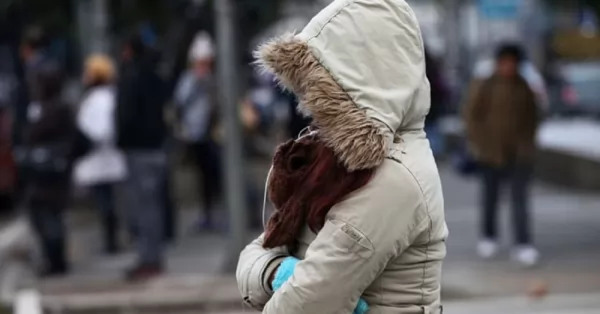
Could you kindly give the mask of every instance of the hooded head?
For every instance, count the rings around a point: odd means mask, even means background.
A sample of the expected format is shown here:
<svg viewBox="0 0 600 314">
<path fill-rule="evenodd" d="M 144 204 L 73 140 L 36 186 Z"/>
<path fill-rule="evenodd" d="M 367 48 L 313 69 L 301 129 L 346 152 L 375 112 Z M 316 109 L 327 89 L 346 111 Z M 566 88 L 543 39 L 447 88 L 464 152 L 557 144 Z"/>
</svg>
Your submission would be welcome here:
<svg viewBox="0 0 600 314">
<path fill-rule="evenodd" d="M 422 130 L 429 107 L 429 85 L 425 75 L 424 49 L 420 30 L 413 12 L 404 0 L 335 0 L 312 19 L 302 32 L 277 38 L 261 46 L 256 53 L 259 64 L 266 70 L 276 75 L 282 85 L 292 90 L 300 100 L 300 110 L 313 118 L 314 124 L 320 131 L 320 137 L 334 152 L 339 161 L 350 170 L 367 169 L 379 166 L 389 154 L 389 148 L 395 136 L 411 130 Z"/>
</svg>

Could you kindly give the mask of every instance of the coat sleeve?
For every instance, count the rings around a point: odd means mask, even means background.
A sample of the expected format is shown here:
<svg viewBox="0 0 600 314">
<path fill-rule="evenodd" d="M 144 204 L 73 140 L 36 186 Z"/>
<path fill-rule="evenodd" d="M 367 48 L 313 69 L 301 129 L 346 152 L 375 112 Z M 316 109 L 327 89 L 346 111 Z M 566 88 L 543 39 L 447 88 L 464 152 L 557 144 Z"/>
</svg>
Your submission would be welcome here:
<svg viewBox="0 0 600 314">
<path fill-rule="evenodd" d="M 482 90 L 483 81 L 476 79 L 470 85 L 465 103 L 463 107 L 463 115 L 466 131 L 466 136 L 472 149 L 478 150 L 480 141 L 481 127 L 480 123 L 482 120 L 482 97 L 483 99 Z"/>
<path fill-rule="evenodd" d="M 364 292 L 386 268 L 388 263 L 404 251 L 413 243 L 420 230 L 430 225 L 425 211 L 422 193 L 416 182 L 412 179 L 398 180 L 396 176 L 407 177 L 397 171 L 382 175 L 387 178 L 377 178 L 379 174 L 365 187 L 331 209 L 324 227 L 309 247 L 304 260 L 298 263 L 292 277 L 275 293 L 263 310 L 263 314 L 317 314 L 352 313 L 360 297 Z M 402 207 L 394 208 L 400 202 Z M 404 170 L 409 177 L 408 170 Z"/>
<path fill-rule="evenodd" d="M 520 109 L 521 109 L 520 115 L 524 120 L 522 127 L 518 141 L 519 151 L 526 158 L 535 154 L 535 144 L 536 133 L 542 116 L 541 111 L 536 101 L 536 97 L 533 90 L 527 84 L 523 84 L 524 102 Z"/>
<path fill-rule="evenodd" d="M 272 275 L 284 258 L 289 255 L 285 248 L 280 248 L 269 250 L 263 248 L 264 233 L 245 248 L 241 253 L 236 273 L 238 288 L 244 299 L 245 303 L 258 310 L 262 310 L 264 306 L 271 297 L 273 293 L 269 281 Z"/>
<path fill-rule="evenodd" d="M 527 125 L 527 129 L 526 131 L 530 132 L 530 135 L 534 136 L 539 124 L 540 120 L 542 116 L 541 114 L 541 110 L 537 104 L 535 92 L 530 87 L 526 85 L 524 88 L 525 98 L 525 109 L 524 107 L 525 115 L 529 118 L 529 122 Z"/>
</svg>

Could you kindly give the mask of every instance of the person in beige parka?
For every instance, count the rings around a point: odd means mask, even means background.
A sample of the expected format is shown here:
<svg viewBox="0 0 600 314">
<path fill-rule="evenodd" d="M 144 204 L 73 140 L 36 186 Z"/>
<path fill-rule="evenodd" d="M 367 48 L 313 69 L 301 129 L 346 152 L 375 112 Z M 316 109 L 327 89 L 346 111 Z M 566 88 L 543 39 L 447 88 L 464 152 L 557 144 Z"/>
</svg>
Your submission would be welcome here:
<svg viewBox="0 0 600 314">
<path fill-rule="evenodd" d="M 319 140 L 332 150 L 340 163 L 350 171 L 373 169 L 375 173 L 367 184 L 351 193 L 329 210 L 322 228 L 316 234 L 308 227 L 298 239 L 297 247 L 264 248 L 264 234 L 247 246 L 241 254 L 237 271 L 239 289 L 246 303 L 265 314 L 352 314 L 359 300 L 367 301 L 370 314 L 441 314 L 440 290 L 442 262 L 446 254 L 445 241 L 448 235 L 444 214 L 444 203 L 439 175 L 424 129 L 424 122 L 430 106 L 430 88 L 425 73 L 424 49 L 420 30 L 414 13 L 404 0 L 335 0 L 313 18 L 301 33 L 277 38 L 261 46 L 257 53 L 259 63 L 299 97 L 301 110 L 311 116 L 319 134 Z M 273 293 L 272 281 L 282 261 L 291 255 L 299 259 L 291 278 Z"/>
</svg>

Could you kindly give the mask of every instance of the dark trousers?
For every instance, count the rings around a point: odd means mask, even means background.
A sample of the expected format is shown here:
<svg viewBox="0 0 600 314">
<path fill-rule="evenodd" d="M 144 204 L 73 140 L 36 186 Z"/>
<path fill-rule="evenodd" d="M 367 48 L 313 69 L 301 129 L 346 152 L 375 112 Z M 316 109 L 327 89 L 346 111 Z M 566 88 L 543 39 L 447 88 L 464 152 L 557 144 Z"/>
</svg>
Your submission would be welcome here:
<svg viewBox="0 0 600 314">
<path fill-rule="evenodd" d="M 0 216 L 3 215 L 8 214 L 12 212 L 14 207 L 14 193 L 12 192 L 8 192 L 0 191 Z"/>
<path fill-rule="evenodd" d="M 47 272 L 63 272 L 67 270 L 68 266 L 66 254 L 66 235 L 64 221 L 64 208 L 51 202 L 33 201 L 30 204 L 30 220 L 40 242 L 45 265 Z"/>
<path fill-rule="evenodd" d="M 217 144 L 212 141 L 208 140 L 193 144 L 192 149 L 196 164 L 200 173 L 198 175 L 202 191 L 200 191 L 203 196 L 203 212 L 206 222 L 212 222 L 213 220 L 212 210 L 214 206 L 221 194 L 222 181 L 221 168 L 221 159 L 220 149 Z"/>
<path fill-rule="evenodd" d="M 136 233 L 135 237 L 137 246 L 138 256 L 138 263 L 141 265 L 160 265 L 163 261 L 164 223 L 164 214 L 163 203 L 161 197 L 161 185 L 163 180 L 167 162 L 166 156 L 164 152 L 160 150 L 154 151 L 130 151 L 126 152 L 128 163 L 129 175 L 125 185 L 128 193 L 130 217 L 132 225 L 131 227 Z"/>
<path fill-rule="evenodd" d="M 172 180 L 168 168 L 167 168 L 160 184 L 160 202 L 162 206 L 164 226 L 163 225 L 164 241 L 169 242 L 175 240 L 177 233 L 177 211 L 173 194 Z M 138 236 L 139 232 L 134 224 L 135 219 L 129 219 L 129 230 L 130 236 L 133 240 Z"/>
<path fill-rule="evenodd" d="M 177 237 L 177 229 L 178 217 L 174 194 L 174 188 L 172 176 L 173 166 L 176 162 L 173 157 L 176 156 L 176 145 L 177 143 L 174 138 L 168 137 L 163 149 L 167 157 L 167 161 L 160 189 L 164 220 L 164 236 L 166 242 L 171 242 Z"/>
<path fill-rule="evenodd" d="M 115 203 L 114 184 L 110 183 L 103 184 L 100 184 L 92 187 L 92 191 L 99 211 L 101 216 L 104 245 L 105 253 L 114 253 L 118 251 L 118 236 L 119 226 Z"/>
<path fill-rule="evenodd" d="M 164 235 L 166 241 L 171 241 L 175 239 L 177 232 L 177 213 L 175 207 L 173 196 L 172 185 L 170 174 L 167 168 L 165 172 L 163 180 L 161 186 L 161 197 L 163 205 L 164 215 L 163 213 L 164 221 Z"/>
<path fill-rule="evenodd" d="M 499 167 L 487 165 L 481 165 L 483 183 L 482 186 L 482 203 L 481 232 L 484 237 L 490 239 L 496 239 L 498 236 L 498 209 L 500 193 L 503 183 L 506 181 L 510 182 L 512 206 L 512 222 L 514 233 L 514 240 L 516 244 L 521 245 L 531 244 L 532 240 L 530 228 L 529 205 L 529 193 L 530 179 L 532 170 L 530 165 L 518 165 L 514 164 L 506 167 Z"/>
</svg>

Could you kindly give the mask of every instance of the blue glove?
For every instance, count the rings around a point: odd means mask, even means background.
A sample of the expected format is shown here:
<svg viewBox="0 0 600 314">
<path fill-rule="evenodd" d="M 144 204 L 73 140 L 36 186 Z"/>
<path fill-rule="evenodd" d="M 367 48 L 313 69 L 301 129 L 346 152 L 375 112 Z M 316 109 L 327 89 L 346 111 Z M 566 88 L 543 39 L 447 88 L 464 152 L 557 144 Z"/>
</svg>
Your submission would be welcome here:
<svg viewBox="0 0 600 314">
<path fill-rule="evenodd" d="M 282 287 L 284 283 L 288 281 L 293 274 L 296 266 L 300 260 L 294 257 L 286 257 L 279 266 L 275 274 L 275 277 L 272 283 L 273 290 L 276 291 Z M 365 314 L 369 312 L 369 307 L 367 302 L 361 298 L 358 303 L 353 313 L 354 314 Z"/>
<path fill-rule="evenodd" d="M 272 286 L 273 290 L 275 291 L 279 290 L 288 279 L 292 276 L 294 271 L 297 264 L 300 260 L 294 257 L 286 257 L 279 266 L 275 274 L 275 278 L 273 279 Z"/>
<path fill-rule="evenodd" d="M 357 305 L 353 313 L 354 314 L 367 314 L 369 310 L 369 306 L 367 302 L 361 298 L 360 297 Z"/>
</svg>

